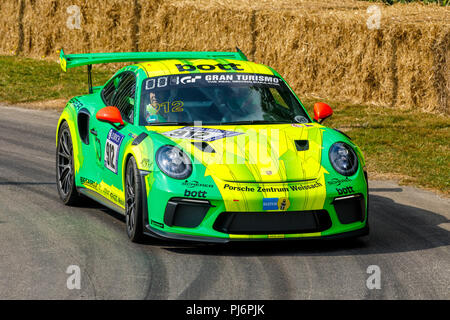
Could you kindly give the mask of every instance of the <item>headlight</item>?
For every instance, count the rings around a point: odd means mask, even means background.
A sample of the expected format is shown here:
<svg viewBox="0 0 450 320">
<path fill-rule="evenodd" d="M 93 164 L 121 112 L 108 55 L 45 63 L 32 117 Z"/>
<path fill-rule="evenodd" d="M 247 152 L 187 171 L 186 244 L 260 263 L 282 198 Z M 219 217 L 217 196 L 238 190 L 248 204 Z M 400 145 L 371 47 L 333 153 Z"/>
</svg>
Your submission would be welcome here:
<svg viewBox="0 0 450 320">
<path fill-rule="evenodd" d="M 338 142 L 333 144 L 329 150 L 329 158 L 332 165 L 335 170 L 339 173 L 345 176 L 350 176 L 357 172 L 358 166 L 358 159 L 354 150 L 347 144 L 342 142 Z"/>
<path fill-rule="evenodd" d="M 156 162 L 161 171 L 170 177 L 177 179 L 185 179 L 191 175 L 192 171 L 192 166 L 191 162 L 189 158 L 183 151 L 176 147 L 167 145 L 158 149 L 156 156 Z"/>
</svg>

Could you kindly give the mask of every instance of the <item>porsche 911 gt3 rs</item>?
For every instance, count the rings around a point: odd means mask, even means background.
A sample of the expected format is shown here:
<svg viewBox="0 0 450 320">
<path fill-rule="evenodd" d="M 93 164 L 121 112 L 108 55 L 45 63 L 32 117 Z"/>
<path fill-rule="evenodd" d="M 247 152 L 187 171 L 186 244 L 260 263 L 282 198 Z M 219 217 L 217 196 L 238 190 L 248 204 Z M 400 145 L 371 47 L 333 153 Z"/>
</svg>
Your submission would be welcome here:
<svg viewBox="0 0 450 320">
<path fill-rule="evenodd" d="M 89 94 L 75 97 L 68 102 L 59 119 L 56 138 L 56 177 L 59 196 L 66 205 L 74 205 L 86 196 L 126 216 L 126 231 L 131 241 L 139 241 L 144 234 L 162 238 L 212 242 L 227 242 L 233 240 L 255 240 L 352 237 L 366 235 L 368 231 L 368 187 L 362 151 L 343 133 L 320 124 L 333 113 L 331 108 L 322 102 L 314 105 L 314 119 L 309 116 L 299 99 L 283 78 L 270 67 L 248 61 L 243 52 L 179 52 L 105 53 L 66 55 L 61 49 L 60 62 L 63 70 L 79 66 L 88 66 Z M 92 87 L 91 65 L 116 62 L 136 62 L 121 69 L 103 86 Z"/>
</svg>

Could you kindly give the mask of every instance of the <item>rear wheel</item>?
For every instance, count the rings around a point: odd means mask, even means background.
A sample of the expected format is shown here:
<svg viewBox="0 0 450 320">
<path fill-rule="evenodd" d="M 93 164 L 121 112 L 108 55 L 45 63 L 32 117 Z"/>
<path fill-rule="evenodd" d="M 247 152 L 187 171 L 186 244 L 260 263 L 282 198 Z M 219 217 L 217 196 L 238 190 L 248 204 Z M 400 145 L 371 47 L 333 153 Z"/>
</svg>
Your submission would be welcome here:
<svg viewBox="0 0 450 320">
<path fill-rule="evenodd" d="M 141 194 L 142 188 L 141 181 L 134 157 L 130 157 L 127 163 L 125 174 L 125 194 L 126 224 L 127 234 L 131 241 L 138 242 L 143 239 L 142 202 L 142 198 Z"/>
<path fill-rule="evenodd" d="M 73 205 L 79 201 L 80 197 L 76 189 L 75 180 L 73 154 L 73 148 L 71 136 L 68 124 L 65 121 L 61 126 L 58 135 L 58 141 L 56 151 L 56 180 L 58 192 L 61 199 L 66 205 Z"/>
</svg>

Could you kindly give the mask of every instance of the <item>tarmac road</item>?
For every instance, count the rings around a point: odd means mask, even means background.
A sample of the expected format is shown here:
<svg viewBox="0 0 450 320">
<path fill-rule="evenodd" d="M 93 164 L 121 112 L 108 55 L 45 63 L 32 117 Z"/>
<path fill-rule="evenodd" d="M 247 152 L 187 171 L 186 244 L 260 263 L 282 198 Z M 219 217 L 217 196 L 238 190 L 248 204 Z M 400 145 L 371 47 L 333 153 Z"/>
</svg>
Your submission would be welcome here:
<svg viewBox="0 0 450 320">
<path fill-rule="evenodd" d="M 370 181 L 370 236 L 350 241 L 308 241 L 220 245 L 194 245 L 150 239 L 143 244 L 132 244 L 126 236 L 124 218 L 92 202 L 88 202 L 81 207 L 66 207 L 59 201 L 55 181 L 55 133 L 58 113 L 28 110 L 0 105 L 0 299 L 380 299 L 450 299 L 450 275 L 450 201 L 432 193 L 409 187 L 401 187 L 392 182 Z M 69 276 L 66 272 L 69 265 L 78 265 L 81 271 L 81 289 L 69 290 L 66 284 Z M 367 289 L 366 282 L 368 277 L 367 268 L 371 265 L 379 266 L 381 273 L 381 289 Z"/>
</svg>

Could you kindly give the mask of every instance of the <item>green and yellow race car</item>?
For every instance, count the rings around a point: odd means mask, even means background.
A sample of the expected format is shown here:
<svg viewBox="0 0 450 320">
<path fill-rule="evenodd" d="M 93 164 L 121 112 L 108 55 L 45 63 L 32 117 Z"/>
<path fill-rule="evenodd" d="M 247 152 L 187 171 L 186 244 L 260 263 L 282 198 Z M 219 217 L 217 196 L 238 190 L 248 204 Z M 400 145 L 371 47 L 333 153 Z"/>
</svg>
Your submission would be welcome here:
<svg viewBox="0 0 450 320">
<path fill-rule="evenodd" d="M 235 240 L 257 240 L 356 237 L 368 234 L 368 184 L 362 152 L 345 134 L 319 124 L 333 113 L 326 103 L 315 103 L 313 120 L 285 80 L 270 67 L 248 61 L 239 49 L 235 52 L 170 52 L 104 53 L 67 55 L 61 50 L 60 61 L 63 70 L 79 66 L 88 66 L 89 94 L 76 97 L 68 102 L 59 119 L 56 140 L 56 177 L 59 196 L 66 205 L 74 205 L 86 196 L 126 216 L 126 232 L 132 241 L 138 241 L 145 235 L 168 239 L 179 239 L 220 243 Z M 118 71 L 103 87 L 93 87 L 91 73 L 93 64 L 135 62 Z"/>
</svg>

